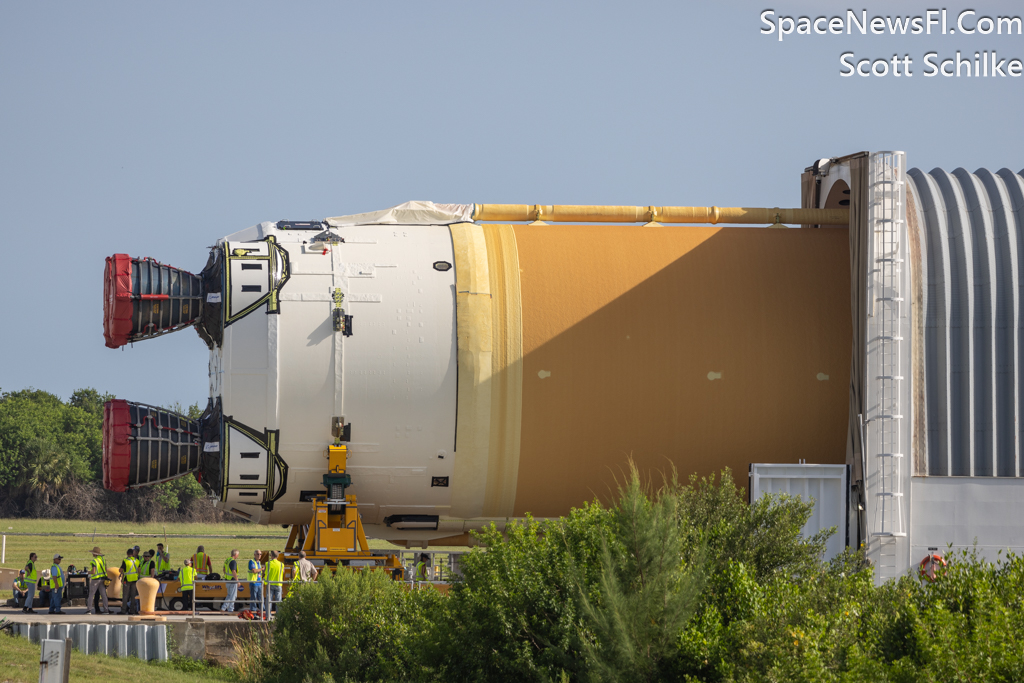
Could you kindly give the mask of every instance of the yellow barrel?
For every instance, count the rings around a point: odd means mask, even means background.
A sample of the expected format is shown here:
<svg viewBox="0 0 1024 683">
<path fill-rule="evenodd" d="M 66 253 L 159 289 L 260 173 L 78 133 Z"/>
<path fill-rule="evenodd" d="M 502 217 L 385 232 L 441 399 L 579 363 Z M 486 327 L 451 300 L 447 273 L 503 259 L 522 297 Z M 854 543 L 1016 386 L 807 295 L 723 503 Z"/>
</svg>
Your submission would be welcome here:
<svg viewBox="0 0 1024 683">
<path fill-rule="evenodd" d="M 456 260 L 459 373 L 457 451 L 451 519 L 560 516 L 589 498 L 608 498 L 632 458 L 644 473 L 712 474 L 728 466 L 743 486 L 749 462 L 845 463 L 851 339 L 848 229 L 787 229 L 613 225 L 523 225 L 467 224 L 451 226 Z"/>
</svg>

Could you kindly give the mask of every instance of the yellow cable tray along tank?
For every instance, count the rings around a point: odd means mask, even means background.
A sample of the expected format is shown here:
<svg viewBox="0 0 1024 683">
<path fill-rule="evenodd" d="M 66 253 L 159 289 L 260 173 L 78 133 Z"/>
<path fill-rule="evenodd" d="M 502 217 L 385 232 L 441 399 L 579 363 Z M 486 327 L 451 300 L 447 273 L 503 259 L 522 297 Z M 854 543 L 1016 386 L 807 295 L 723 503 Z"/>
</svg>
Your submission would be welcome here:
<svg viewBox="0 0 1024 683">
<path fill-rule="evenodd" d="M 851 341 L 848 212 L 844 209 L 722 209 L 714 207 L 607 207 L 515 205 L 441 205 L 413 202 L 385 211 L 318 221 L 263 223 L 220 240 L 198 276 L 149 260 L 117 255 L 108 259 L 105 286 L 105 336 L 112 347 L 194 325 L 210 349 L 210 396 L 206 412 L 199 421 L 126 400 L 108 403 L 105 416 L 104 477 L 107 488 L 122 490 L 194 472 L 225 509 L 263 524 L 309 525 L 316 500 L 356 506 L 367 536 L 418 545 L 468 543 L 470 529 L 523 516 L 556 517 L 594 497 L 608 498 L 631 457 L 644 473 L 712 474 L 728 466 L 741 477 L 751 461 L 845 463 Z M 346 445 L 345 470 L 329 473 L 329 445 Z M 769 230 L 787 223 L 820 224 L 823 229 Z"/>
</svg>

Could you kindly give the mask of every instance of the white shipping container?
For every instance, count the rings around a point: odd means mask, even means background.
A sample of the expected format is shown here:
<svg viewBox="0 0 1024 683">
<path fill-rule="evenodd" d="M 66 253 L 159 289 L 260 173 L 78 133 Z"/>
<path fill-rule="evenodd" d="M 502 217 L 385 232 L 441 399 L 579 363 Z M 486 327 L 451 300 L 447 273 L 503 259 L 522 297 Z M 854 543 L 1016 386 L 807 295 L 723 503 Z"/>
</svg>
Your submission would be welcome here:
<svg viewBox="0 0 1024 683">
<path fill-rule="evenodd" d="M 751 463 L 750 468 L 750 502 L 755 502 L 767 494 L 785 494 L 814 502 L 814 510 L 801 531 L 806 538 L 834 526 L 837 532 L 827 541 L 825 559 L 830 559 L 841 553 L 846 545 L 847 515 L 847 465 Z"/>
</svg>

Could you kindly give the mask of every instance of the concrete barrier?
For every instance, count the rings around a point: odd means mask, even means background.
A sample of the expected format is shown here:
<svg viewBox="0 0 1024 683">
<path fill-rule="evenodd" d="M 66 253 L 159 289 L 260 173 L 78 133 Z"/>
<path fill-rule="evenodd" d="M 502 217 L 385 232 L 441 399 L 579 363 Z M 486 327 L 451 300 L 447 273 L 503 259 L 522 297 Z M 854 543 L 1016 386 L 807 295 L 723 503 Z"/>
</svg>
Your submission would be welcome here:
<svg viewBox="0 0 1024 683">
<path fill-rule="evenodd" d="M 60 639 L 71 638 L 74 648 L 86 654 L 102 654 L 119 657 L 136 657 L 143 660 L 167 661 L 169 657 L 176 654 L 199 661 L 207 660 L 222 666 L 234 666 L 237 661 L 234 641 L 250 634 L 255 627 L 264 639 L 273 627 L 272 623 L 240 621 L 206 621 L 201 618 L 188 618 L 182 621 L 170 621 L 159 623 L 80 623 L 15 622 L 12 632 L 35 643 L 45 639 Z"/>
<path fill-rule="evenodd" d="M 132 656 L 149 661 L 166 661 L 168 657 L 167 624 L 118 624 L 64 623 L 54 624 L 38 623 L 14 623 L 14 632 L 36 644 L 45 639 L 71 639 L 74 648 L 86 654 L 103 654 L 121 657 Z"/>
<path fill-rule="evenodd" d="M 221 666 L 234 666 L 237 661 L 237 653 L 235 649 L 234 641 L 252 634 L 254 628 L 264 640 L 273 627 L 271 623 L 244 621 L 229 622 L 225 621 L 206 621 L 200 618 L 189 618 L 182 622 L 169 623 L 171 630 L 170 639 L 176 653 L 196 660 L 207 660 Z"/>
</svg>

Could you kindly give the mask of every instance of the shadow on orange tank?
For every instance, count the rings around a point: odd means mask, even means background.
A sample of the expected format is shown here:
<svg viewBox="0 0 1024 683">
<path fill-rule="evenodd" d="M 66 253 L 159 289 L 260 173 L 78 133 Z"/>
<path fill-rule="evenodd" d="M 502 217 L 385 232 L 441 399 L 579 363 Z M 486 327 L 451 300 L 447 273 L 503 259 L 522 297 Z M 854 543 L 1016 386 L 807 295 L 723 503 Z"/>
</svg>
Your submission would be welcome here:
<svg viewBox="0 0 1024 683">
<path fill-rule="evenodd" d="M 656 481 L 674 465 L 684 482 L 693 473 L 704 476 L 728 467 L 742 486 L 750 462 L 845 463 L 851 347 L 849 248 L 846 228 L 794 229 L 548 225 L 515 227 L 521 273 L 524 354 L 521 445 L 514 515 L 557 516 L 595 496 L 608 501 L 630 458 Z"/>
</svg>

